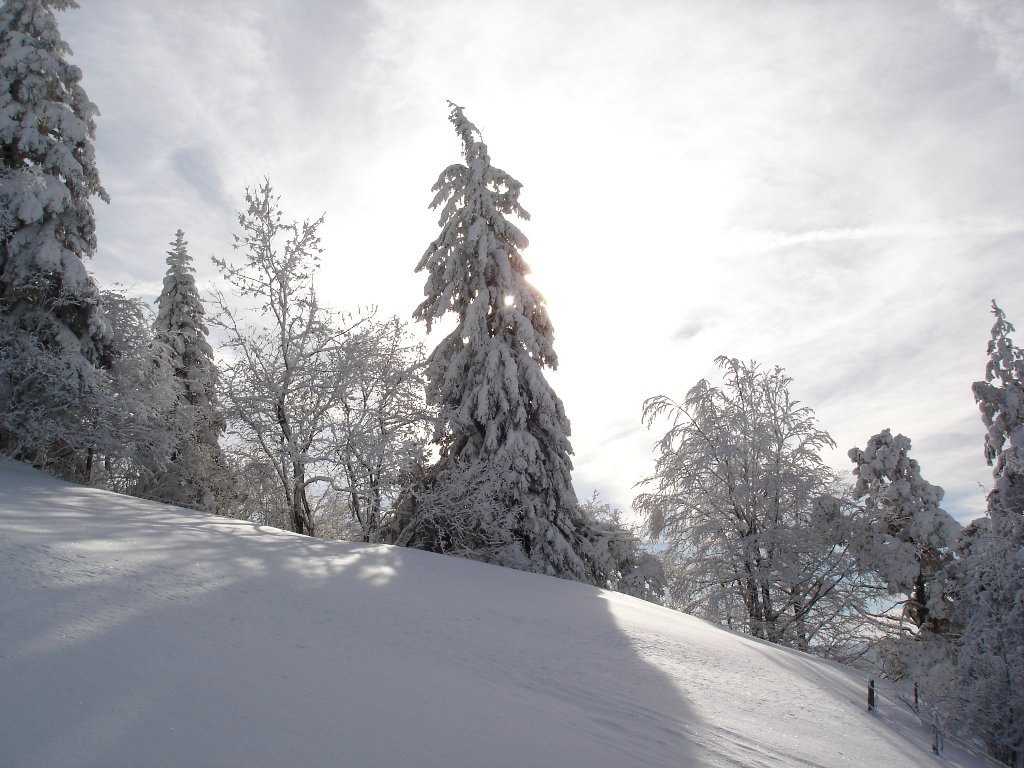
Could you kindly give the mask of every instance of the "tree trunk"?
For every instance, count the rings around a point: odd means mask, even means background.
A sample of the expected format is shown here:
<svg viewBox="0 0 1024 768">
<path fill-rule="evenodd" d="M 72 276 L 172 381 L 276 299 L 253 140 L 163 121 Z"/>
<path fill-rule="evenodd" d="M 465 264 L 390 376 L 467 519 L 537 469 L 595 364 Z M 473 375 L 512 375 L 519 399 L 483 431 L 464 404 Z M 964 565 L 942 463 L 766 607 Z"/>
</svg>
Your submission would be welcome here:
<svg viewBox="0 0 1024 768">
<path fill-rule="evenodd" d="M 926 583 L 923 575 L 920 570 L 915 581 L 914 588 L 908 612 L 912 621 L 918 628 L 922 628 L 929 620 L 929 612 L 927 606 L 927 600 Z"/>
<path fill-rule="evenodd" d="M 764 626 L 757 581 L 752 575 L 748 575 L 743 584 L 744 599 L 747 607 L 750 634 L 755 637 L 765 639 Z M 747 569 L 749 574 L 750 569 L 748 565 Z"/>
<path fill-rule="evenodd" d="M 305 468 L 301 462 L 293 462 L 292 501 L 291 508 L 292 516 L 292 527 L 294 531 L 309 536 L 313 535 L 312 523 L 305 487 Z"/>
</svg>

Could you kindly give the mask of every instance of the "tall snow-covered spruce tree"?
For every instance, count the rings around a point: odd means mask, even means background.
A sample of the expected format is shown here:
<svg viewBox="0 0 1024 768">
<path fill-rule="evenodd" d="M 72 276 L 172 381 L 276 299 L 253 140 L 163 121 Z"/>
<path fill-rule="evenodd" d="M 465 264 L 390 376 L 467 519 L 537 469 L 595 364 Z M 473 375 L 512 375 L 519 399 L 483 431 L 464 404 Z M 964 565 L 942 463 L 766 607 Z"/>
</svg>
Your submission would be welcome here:
<svg viewBox="0 0 1024 768">
<path fill-rule="evenodd" d="M 1016 515 L 1024 514 L 1024 351 L 1015 345 L 1010 335 L 1015 330 L 997 303 L 992 301 L 992 312 L 996 319 L 988 346 L 989 361 L 986 367 L 985 381 L 974 382 L 972 389 L 982 414 L 982 419 L 987 429 L 984 453 L 989 465 L 993 466 L 994 486 L 988 498 L 989 516 Z"/>
<path fill-rule="evenodd" d="M 73 0 L 7 0 L 0 8 L 0 166 L 0 327 L 8 351 L 16 347 L 32 358 L 5 370 L 3 392 L 37 396 L 38 402 L 10 401 L 3 403 L 6 415 L 33 411 L 35 423 L 48 418 L 54 423 L 37 434 L 47 445 L 30 445 L 18 434 L 17 419 L 8 418 L 0 435 L 5 451 L 41 461 L 67 461 L 76 451 L 73 436 L 83 422 L 96 419 L 81 412 L 99 383 L 94 366 L 109 363 L 111 330 L 103 315 L 98 289 L 83 263 L 95 252 L 96 242 L 92 197 L 108 200 L 100 182 L 94 158 L 95 115 L 99 112 L 80 85 L 82 72 L 64 59 L 71 52 L 59 32 L 54 12 L 77 7 Z M 47 396 L 35 387 L 22 387 L 19 371 L 44 371 L 44 378 L 64 382 Z"/>
<path fill-rule="evenodd" d="M 479 130 L 465 117 L 462 108 L 451 103 L 450 120 L 463 143 L 464 163 L 452 164 L 439 175 L 431 208 L 441 208 L 441 235 L 427 248 L 416 269 L 427 273 L 423 301 L 413 313 L 430 331 L 434 323 L 452 312 L 457 325 L 436 347 L 426 362 L 427 402 L 439 409 L 433 438 L 441 457 L 428 471 L 418 498 L 442 505 L 449 496 L 454 507 L 437 516 L 412 508 L 402 541 L 413 546 L 444 550 L 447 541 L 457 538 L 465 554 L 512 567 L 581 580 L 590 580 L 584 520 L 571 481 L 570 426 L 562 403 L 545 380 L 543 369 L 557 367 L 552 328 L 542 295 L 526 279 L 529 269 L 521 253 L 528 240 L 508 217 L 530 218 L 518 201 L 521 183 L 492 164 Z"/>
<path fill-rule="evenodd" d="M 161 498 L 190 505 L 211 504 L 218 475 L 223 476 L 226 465 L 218 441 L 225 429 L 226 422 L 217 398 L 218 372 L 205 321 L 205 310 L 195 282 L 194 271 L 183 232 L 179 228 L 167 256 L 167 270 L 157 304 L 158 308 L 153 327 L 155 338 L 167 345 L 176 386 L 176 401 L 172 420 L 177 428 L 169 467 L 162 475 L 158 492 Z"/>
<path fill-rule="evenodd" d="M 972 384 L 986 430 L 984 453 L 993 470 L 994 486 L 987 498 L 987 515 L 968 524 L 960 539 L 952 578 L 960 628 L 956 661 L 957 683 L 954 711 L 964 734 L 982 739 L 992 755 L 1011 767 L 1024 766 L 1024 565 L 1024 351 L 1011 339 L 1014 327 L 994 300 L 991 308 L 996 319 L 989 343 L 985 380 Z"/>
</svg>

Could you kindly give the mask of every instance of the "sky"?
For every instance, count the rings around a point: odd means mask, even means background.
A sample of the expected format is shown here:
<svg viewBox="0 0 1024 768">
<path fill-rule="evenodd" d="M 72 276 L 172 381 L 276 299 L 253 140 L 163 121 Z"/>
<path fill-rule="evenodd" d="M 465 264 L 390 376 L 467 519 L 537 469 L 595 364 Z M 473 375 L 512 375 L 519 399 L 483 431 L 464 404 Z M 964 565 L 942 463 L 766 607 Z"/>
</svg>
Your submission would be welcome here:
<svg viewBox="0 0 1024 768">
<path fill-rule="evenodd" d="M 90 268 L 104 287 L 119 282 L 139 296 L 157 297 L 173 233 L 184 228 L 201 284 L 216 285 L 211 256 L 228 257 L 245 186 L 271 178 L 289 218 L 326 217 L 320 295 L 340 310 L 368 304 L 411 321 L 425 282 L 414 266 L 439 230 L 430 189 L 442 169 L 460 159 L 460 142 L 447 120 L 449 98 L 480 128 L 494 164 L 521 181 L 531 279 L 547 299 L 560 365 L 548 378 L 572 421 L 576 489 L 626 510 L 654 463 L 653 445 L 669 425 L 641 423 L 643 401 L 658 394 L 680 400 L 703 377 L 715 377 L 719 354 L 786 368 L 794 397 L 812 408 L 837 444 L 825 457 L 838 471 L 852 468 L 845 453 L 885 427 L 910 436 L 925 478 L 946 488 L 945 508 L 963 521 L 982 513 L 991 475 L 982 455 L 984 431 L 970 385 L 984 375 L 993 297 L 1024 330 L 1024 5 L 1013 0 L 721 1 L 522 0 L 518 2 L 270 0 L 83 0 L 81 9 L 59 14 L 59 21 L 90 98 L 99 106 L 96 158 L 111 204 L 97 203 L 99 248 Z"/>
</svg>

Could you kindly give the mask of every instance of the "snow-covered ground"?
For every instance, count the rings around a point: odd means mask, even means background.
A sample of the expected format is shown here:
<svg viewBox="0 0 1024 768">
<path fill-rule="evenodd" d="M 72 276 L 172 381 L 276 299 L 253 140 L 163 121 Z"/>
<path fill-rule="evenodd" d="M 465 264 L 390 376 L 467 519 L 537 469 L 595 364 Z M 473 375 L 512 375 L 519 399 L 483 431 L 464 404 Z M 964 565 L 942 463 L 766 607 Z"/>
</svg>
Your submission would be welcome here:
<svg viewBox="0 0 1024 768">
<path fill-rule="evenodd" d="M 864 674 L 712 627 L 702 621 L 624 596 L 554 579 L 405 549 L 322 541 L 63 483 L 21 465 L 0 461 L 0 764 L 3 768 L 81 766 L 266 766 L 469 767 L 792 766 L 985 766 L 989 762 L 949 745 L 941 756 L 931 754 L 931 736 L 901 704 L 883 697 L 877 713 L 866 712 Z"/>
</svg>

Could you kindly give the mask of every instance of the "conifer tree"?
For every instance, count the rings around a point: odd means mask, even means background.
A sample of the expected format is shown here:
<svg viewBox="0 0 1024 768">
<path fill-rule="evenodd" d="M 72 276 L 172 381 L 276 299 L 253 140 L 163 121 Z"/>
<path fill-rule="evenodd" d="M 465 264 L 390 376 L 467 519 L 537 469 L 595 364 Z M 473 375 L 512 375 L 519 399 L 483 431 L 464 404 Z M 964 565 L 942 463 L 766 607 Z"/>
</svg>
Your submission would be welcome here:
<svg viewBox="0 0 1024 768">
<path fill-rule="evenodd" d="M 967 525 L 958 545 L 959 559 L 952 572 L 960 629 L 956 658 L 957 686 L 953 710 L 966 736 L 981 738 L 993 755 L 1011 767 L 1024 764 L 1024 627 L 1024 427 L 1024 354 L 1009 335 L 1015 330 L 994 300 L 991 307 L 996 319 L 988 347 L 989 358 L 984 381 L 974 382 L 973 389 L 986 428 L 985 457 L 993 467 L 994 485 L 987 498 L 987 515 Z"/>
<path fill-rule="evenodd" d="M 570 427 L 563 406 L 544 378 L 543 369 L 557 367 L 552 328 L 542 295 L 526 279 L 529 269 L 521 253 L 528 240 L 508 217 L 530 218 L 518 201 L 521 183 L 492 164 L 480 132 L 464 115 L 461 107 L 451 104 L 450 120 L 463 143 L 464 163 L 452 164 L 439 175 L 431 208 L 441 208 L 441 233 L 420 259 L 416 271 L 426 271 L 425 298 L 413 315 L 431 330 L 433 323 L 451 312 L 458 326 L 437 345 L 427 362 L 427 403 L 438 408 L 434 439 L 441 455 L 433 477 L 443 485 L 446 479 L 461 487 L 469 477 L 494 478 L 493 486 L 476 494 L 494 501 L 486 505 L 492 518 L 478 524 L 490 540 L 507 541 L 501 560 L 505 565 L 577 579 L 586 578 L 584 523 L 571 482 Z"/>
<path fill-rule="evenodd" d="M 61 38 L 53 11 L 78 7 L 72 0 L 8 0 L 0 9 L 0 79 L 7 87 L 0 89 L 0 155 L 3 172 L 0 182 L 0 202 L 8 216 L 7 235 L 0 244 L 0 308 L 19 328 L 32 332 L 46 345 L 68 355 L 80 355 L 94 363 L 104 362 L 111 332 L 101 313 L 97 287 L 83 264 L 96 248 L 95 223 L 90 198 L 108 199 L 100 183 L 94 158 L 95 116 L 99 112 L 80 85 L 81 71 L 64 59 L 71 49 Z"/>
<path fill-rule="evenodd" d="M 989 515 L 1024 514 L 1024 351 L 1016 347 L 1010 335 L 1015 329 L 993 299 L 992 311 L 996 319 L 988 347 L 989 361 L 986 366 L 985 381 L 974 382 L 972 389 L 987 430 L 984 452 L 987 462 L 992 466 L 995 482 L 988 499 Z"/>
<path fill-rule="evenodd" d="M 217 483 L 216 475 L 224 472 L 225 462 L 219 447 L 219 439 L 225 428 L 225 420 L 217 398 L 218 373 L 204 318 L 205 310 L 197 288 L 183 231 L 179 229 L 165 259 L 168 267 L 157 303 L 158 309 L 153 328 L 156 339 L 166 344 L 170 354 L 170 363 L 177 385 L 177 401 L 171 422 L 179 428 L 170 462 L 171 470 L 163 477 L 161 495 L 169 500 L 190 504 L 201 504 Z"/>
<path fill-rule="evenodd" d="M 83 263 L 95 252 L 96 238 L 91 198 L 108 199 L 99 181 L 93 146 L 97 110 L 80 85 L 81 71 L 64 59 L 71 52 L 59 32 L 54 12 L 77 7 L 73 0 L 7 0 L 0 8 L 0 124 L 0 288 L 0 331 L 8 354 L 3 372 L 3 421 L 0 427 L 0 449 L 81 477 L 88 476 L 90 451 L 99 434 L 92 427 L 105 421 L 95 410 L 102 407 L 104 380 L 95 367 L 111 363 L 111 329 L 103 315 L 98 288 Z"/>
</svg>

